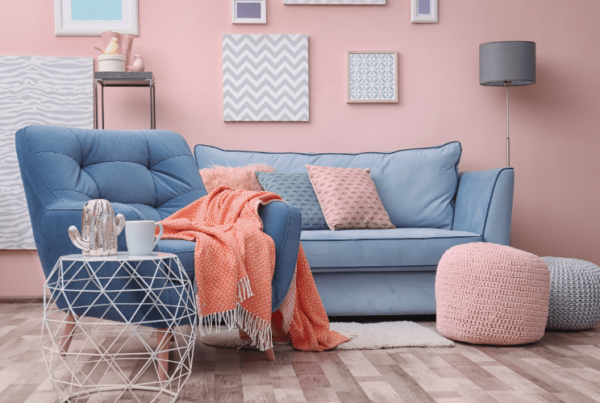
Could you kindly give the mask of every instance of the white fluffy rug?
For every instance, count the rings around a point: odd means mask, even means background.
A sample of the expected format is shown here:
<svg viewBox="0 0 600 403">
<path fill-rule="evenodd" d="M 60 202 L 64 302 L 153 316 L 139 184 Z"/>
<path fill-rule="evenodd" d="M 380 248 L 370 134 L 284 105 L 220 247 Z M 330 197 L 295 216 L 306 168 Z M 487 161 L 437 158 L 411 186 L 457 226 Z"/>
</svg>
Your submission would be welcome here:
<svg viewBox="0 0 600 403">
<path fill-rule="evenodd" d="M 409 321 L 389 322 L 363 324 L 357 323 L 347 323 L 341 322 L 331 323 L 331 329 L 343 333 L 353 335 L 352 341 L 338 345 L 337 350 L 367 350 L 406 347 L 453 347 L 454 343 L 433 330 Z M 225 348 L 246 349 L 257 349 L 248 342 L 240 339 L 237 330 L 229 331 L 225 330 L 218 333 L 214 333 L 198 339 L 203 343 L 210 346 Z M 290 351 L 294 349 L 290 343 L 275 343 L 274 351 Z"/>
</svg>

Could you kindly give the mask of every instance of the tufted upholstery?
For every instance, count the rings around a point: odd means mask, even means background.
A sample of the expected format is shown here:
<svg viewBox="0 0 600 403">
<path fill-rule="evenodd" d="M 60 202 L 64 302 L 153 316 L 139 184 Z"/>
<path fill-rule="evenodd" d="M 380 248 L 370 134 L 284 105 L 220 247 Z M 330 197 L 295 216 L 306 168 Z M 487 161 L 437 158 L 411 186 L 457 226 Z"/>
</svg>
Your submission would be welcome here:
<svg viewBox="0 0 600 403">
<path fill-rule="evenodd" d="M 45 126 L 28 126 L 16 132 L 16 148 L 36 244 L 44 271 L 47 277 L 60 256 L 80 252 L 70 241 L 67 230 L 70 225 L 80 225 L 82 208 L 86 201 L 97 198 L 110 200 L 116 214 L 122 213 L 127 220 L 161 220 L 206 194 L 195 160 L 186 141 L 179 134 L 168 131 L 123 131 L 87 130 Z M 283 299 L 291 280 L 298 250 L 301 218 L 298 210 L 284 203 L 271 203 L 260 210 L 264 225 L 264 231 L 274 239 L 278 256 L 273 288 L 273 304 L 276 309 Z M 159 250 L 178 254 L 189 276 L 194 277 L 193 259 L 187 259 L 194 247 L 191 241 L 160 241 Z M 120 251 L 126 251 L 124 231 L 118 238 Z M 280 270 L 280 263 L 287 270 Z"/>
</svg>

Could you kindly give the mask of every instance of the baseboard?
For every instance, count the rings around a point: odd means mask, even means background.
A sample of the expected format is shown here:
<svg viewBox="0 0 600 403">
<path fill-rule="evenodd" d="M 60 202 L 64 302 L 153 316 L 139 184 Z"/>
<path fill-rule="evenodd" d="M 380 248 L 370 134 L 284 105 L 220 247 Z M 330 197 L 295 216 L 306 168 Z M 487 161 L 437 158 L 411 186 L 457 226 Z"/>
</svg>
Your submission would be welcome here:
<svg viewBox="0 0 600 403">
<path fill-rule="evenodd" d="M 0 297 L 0 304 L 27 304 L 25 303 L 32 304 L 40 304 L 44 302 L 44 296 L 35 297 L 37 296 L 12 296 L 10 297 Z"/>
</svg>

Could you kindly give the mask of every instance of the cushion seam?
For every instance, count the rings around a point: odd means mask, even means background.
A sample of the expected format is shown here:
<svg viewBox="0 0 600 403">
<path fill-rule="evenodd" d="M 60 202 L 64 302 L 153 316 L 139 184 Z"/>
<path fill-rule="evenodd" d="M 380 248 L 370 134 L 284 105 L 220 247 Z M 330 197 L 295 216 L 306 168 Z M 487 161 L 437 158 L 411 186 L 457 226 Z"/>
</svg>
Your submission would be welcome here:
<svg viewBox="0 0 600 403">
<path fill-rule="evenodd" d="M 190 155 L 175 155 L 177 156 L 172 156 L 162 160 L 159 162 L 155 164 L 151 167 L 148 169 L 153 169 L 157 166 L 164 162 L 174 158 L 189 157 L 190 157 L 194 158 Z"/>
<path fill-rule="evenodd" d="M 406 149 L 387 152 L 373 152 L 351 153 L 309 153 L 287 152 L 276 152 L 258 151 L 236 150 L 227 150 L 223 149 L 213 146 L 203 144 L 199 144 L 194 147 L 194 151 L 198 147 L 207 147 L 215 149 L 226 152 L 258 153 L 263 154 L 290 154 L 311 156 L 328 155 L 351 155 L 374 154 L 383 154 L 387 155 L 405 151 L 412 151 L 432 149 L 439 149 L 451 144 L 457 143 L 460 147 L 462 155 L 462 144 L 458 141 L 453 141 L 437 146 L 427 147 Z M 460 161 L 460 154 L 459 159 Z"/>
<path fill-rule="evenodd" d="M 377 238 L 371 239 L 367 238 L 347 239 L 304 239 L 300 241 L 305 242 L 316 242 L 333 241 L 337 242 L 346 241 L 378 241 L 401 240 L 410 240 L 419 241 L 435 239 L 450 239 L 448 240 L 456 239 L 479 238 L 483 238 L 483 235 L 477 235 L 473 236 L 451 237 L 444 237 L 422 238 Z"/>
<path fill-rule="evenodd" d="M 145 140 L 147 145 L 148 155 L 148 167 L 150 166 L 150 147 L 148 141 L 148 140 L 144 131 L 140 131 Z M 155 191 L 155 206 L 158 204 L 158 192 L 154 176 L 152 173 L 150 175 L 152 179 Z M 150 171 L 151 171 L 151 168 L 146 168 Z M 153 206 L 152 206 L 152 207 L 157 208 Z"/>
</svg>

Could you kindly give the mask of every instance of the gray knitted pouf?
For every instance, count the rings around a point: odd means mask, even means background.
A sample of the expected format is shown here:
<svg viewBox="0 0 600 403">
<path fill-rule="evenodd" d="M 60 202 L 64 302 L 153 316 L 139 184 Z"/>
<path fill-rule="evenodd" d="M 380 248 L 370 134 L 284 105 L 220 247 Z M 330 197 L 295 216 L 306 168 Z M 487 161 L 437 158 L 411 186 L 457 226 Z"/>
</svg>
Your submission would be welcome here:
<svg viewBox="0 0 600 403">
<path fill-rule="evenodd" d="M 550 289 L 549 313 L 546 328 L 552 330 L 582 330 L 591 328 L 600 322 L 600 267 L 590 262 L 574 259 L 550 257 L 542 257 L 549 268 L 551 281 Z"/>
</svg>

